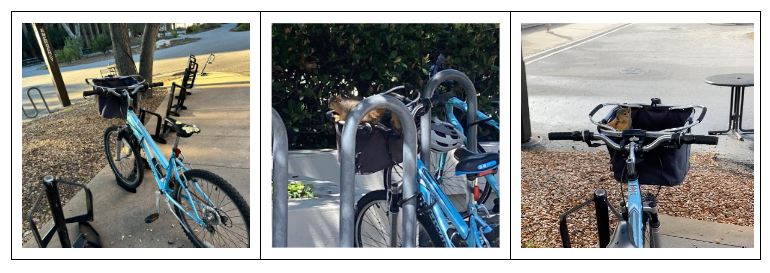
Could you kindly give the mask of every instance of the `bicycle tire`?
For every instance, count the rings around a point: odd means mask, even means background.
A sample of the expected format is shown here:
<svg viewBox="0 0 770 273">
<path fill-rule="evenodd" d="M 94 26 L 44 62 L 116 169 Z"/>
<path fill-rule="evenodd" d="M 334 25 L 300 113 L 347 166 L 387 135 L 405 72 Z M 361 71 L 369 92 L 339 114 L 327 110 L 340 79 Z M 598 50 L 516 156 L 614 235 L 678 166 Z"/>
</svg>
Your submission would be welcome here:
<svg viewBox="0 0 770 273">
<path fill-rule="evenodd" d="M 389 233 L 390 224 L 388 207 L 387 190 L 375 190 L 366 194 L 356 203 L 354 237 L 354 247 L 364 247 L 371 244 L 364 244 L 362 236 L 362 229 L 366 214 L 370 208 L 376 207 L 385 211 L 385 217 L 376 220 L 386 220 L 385 224 L 381 225 L 383 227 L 380 231 Z M 424 213 L 418 213 L 417 218 L 419 226 L 418 229 L 419 235 L 428 235 L 427 238 L 430 241 L 423 240 L 424 236 L 418 236 L 418 247 L 444 247 L 447 245 L 440 233 L 437 227 L 435 219 L 430 211 L 426 209 L 426 205 L 421 197 L 418 197 L 418 211 L 424 210 Z M 382 234 L 382 243 L 375 246 L 379 247 L 390 247 L 389 243 L 390 237 L 385 237 L 386 234 Z M 398 241 L 400 244 L 400 237 Z"/>
<path fill-rule="evenodd" d="M 144 162 L 141 156 L 139 144 L 134 135 L 122 126 L 115 125 L 109 127 L 105 130 L 103 138 L 105 155 L 109 165 L 115 176 L 117 184 L 125 190 L 134 193 L 141 184 L 143 180 L 144 172 Z M 133 161 L 133 167 L 129 170 L 128 174 L 122 174 L 113 158 L 112 148 L 116 145 L 118 141 L 123 142 L 123 145 L 128 145 L 123 147 L 121 152 L 129 153 L 134 157 L 131 159 L 127 156 L 124 161 L 118 158 L 122 162 L 129 162 Z M 115 144 L 111 144 L 114 135 Z"/>
<path fill-rule="evenodd" d="M 184 172 L 184 177 L 189 181 L 196 179 L 203 179 L 209 182 L 215 186 L 215 190 L 220 190 L 226 197 L 230 199 L 241 219 L 245 228 L 241 230 L 243 234 L 228 233 L 241 237 L 235 237 L 239 242 L 234 241 L 232 237 L 223 237 L 222 242 L 226 243 L 225 239 L 238 244 L 228 247 L 249 247 L 250 233 L 249 224 L 250 226 L 249 212 L 250 208 L 244 198 L 240 195 L 236 189 L 219 176 L 209 171 L 197 169 L 192 169 Z M 190 241 L 197 247 L 221 247 L 211 242 L 205 240 L 207 232 L 212 233 L 222 230 L 224 231 L 228 220 L 232 224 L 233 219 L 237 219 L 231 214 L 227 214 L 233 209 L 223 211 L 215 204 L 216 215 L 206 214 L 208 212 L 202 212 L 203 216 L 210 220 L 209 215 L 218 217 L 212 221 L 217 221 L 216 226 L 213 225 L 202 231 L 204 236 L 199 236 L 195 233 L 201 226 L 194 222 L 192 226 L 185 220 L 188 218 L 183 210 L 176 206 L 174 206 L 175 213 L 179 218 L 180 225 Z M 180 183 L 174 183 L 174 199 L 181 204 L 187 203 L 189 200 L 182 195 L 183 192 Z M 190 186 L 192 185 L 186 185 L 192 194 L 196 192 Z M 211 194 L 206 193 L 210 199 L 219 199 Z M 196 209 L 203 209 L 197 201 Z M 211 189 L 202 185 L 200 189 Z"/>
</svg>

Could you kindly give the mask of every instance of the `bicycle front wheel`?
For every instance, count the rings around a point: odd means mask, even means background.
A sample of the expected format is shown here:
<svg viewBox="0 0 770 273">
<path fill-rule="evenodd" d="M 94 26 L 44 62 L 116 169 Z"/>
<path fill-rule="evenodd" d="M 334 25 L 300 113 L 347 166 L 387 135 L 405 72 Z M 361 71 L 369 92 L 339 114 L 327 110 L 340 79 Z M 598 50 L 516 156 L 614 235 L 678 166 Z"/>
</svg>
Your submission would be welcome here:
<svg viewBox="0 0 770 273">
<path fill-rule="evenodd" d="M 402 243 L 400 233 L 393 234 L 392 229 L 395 226 L 397 230 L 400 230 L 401 214 L 396 215 L 398 225 L 393 225 L 389 208 L 389 202 L 386 190 L 377 190 L 368 193 L 359 200 L 356 205 L 356 213 L 354 233 L 354 241 L 355 247 L 392 247 L 391 240 L 394 235 L 395 237 L 396 246 L 400 247 Z M 417 215 L 418 225 L 418 236 L 417 247 L 443 247 L 446 245 L 441 236 L 430 211 L 426 211 Z M 424 207 L 422 203 L 418 208 Z M 421 201 L 422 198 L 417 198 Z"/>
<path fill-rule="evenodd" d="M 249 247 L 249 206 L 242 196 L 228 183 L 224 179 L 209 171 L 192 169 L 185 172 L 184 189 L 180 183 L 174 183 L 175 200 L 181 204 L 183 208 L 175 207 L 175 213 L 179 216 L 181 225 L 188 238 L 197 247 L 207 247 L 228 248 Z M 197 216 L 198 220 L 191 217 L 188 212 Z"/>
<path fill-rule="evenodd" d="M 110 167 L 116 178 L 117 183 L 123 188 L 128 191 L 134 192 L 140 186 L 143 179 L 144 171 L 143 159 L 140 155 L 140 149 L 139 144 L 135 137 L 123 126 L 111 126 L 106 129 L 104 133 L 104 147 L 105 155 Z"/>
</svg>

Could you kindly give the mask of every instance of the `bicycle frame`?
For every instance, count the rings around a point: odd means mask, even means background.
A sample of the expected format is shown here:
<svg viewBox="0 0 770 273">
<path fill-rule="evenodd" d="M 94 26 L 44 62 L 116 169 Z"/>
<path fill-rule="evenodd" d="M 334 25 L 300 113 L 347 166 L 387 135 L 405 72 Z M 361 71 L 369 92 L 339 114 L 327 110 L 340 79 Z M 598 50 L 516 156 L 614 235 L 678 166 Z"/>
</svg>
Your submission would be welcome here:
<svg viewBox="0 0 770 273">
<path fill-rule="evenodd" d="M 450 222 L 454 227 L 458 234 L 468 245 L 468 247 L 484 247 L 486 243 L 479 227 L 485 230 L 492 230 L 478 215 L 475 208 L 470 211 L 469 220 L 467 224 L 461 214 L 454 207 L 446 194 L 441 189 L 437 181 L 431 174 L 422 161 L 418 159 L 417 163 L 419 182 L 419 191 L 426 204 L 436 204 L 431 206 L 431 212 L 436 220 L 438 228 L 442 231 L 441 235 L 447 243 L 449 247 L 454 247 L 451 236 L 448 234 Z"/>
<path fill-rule="evenodd" d="M 186 184 L 181 182 L 188 180 L 184 176 L 183 172 L 189 170 L 176 155 L 173 149 L 168 159 L 165 158 L 151 136 L 135 113 L 133 107 L 129 107 L 127 113 L 126 124 L 138 141 L 145 154 L 147 163 L 150 167 L 159 190 L 166 198 L 169 201 L 197 223 L 202 226 L 205 224 L 199 214 L 194 201 Z M 171 185 L 172 178 L 180 182 L 180 188 L 184 193 L 183 195 L 191 205 L 192 212 L 187 210 L 171 196 L 173 189 Z M 206 202 L 212 203 L 210 199 L 195 181 L 191 181 L 197 192 L 202 195 Z M 122 142 L 118 142 L 116 146 L 118 158 L 120 155 Z M 159 176 L 159 169 L 154 162 L 157 162 L 160 168 L 165 171 L 165 177 Z M 176 214 L 177 220 L 181 221 Z"/>
<path fill-rule="evenodd" d="M 636 142 L 629 142 L 629 155 L 626 161 L 628 172 L 628 198 L 627 207 L 628 211 L 629 233 L 631 237 L 631 241 L 634 246 L 638 248 L 644 247 L 643 234 L 643 221 L 642 223 L 643 206 L 641 196 L 641 190 L 637 175 L 636 174 L 636 158 L 635 151 L 637 146 Z"/>
<path fill-rule="evenodd" d="M 454 125 L 460 132 L 461 134 L 465 134 L 464 130 L 460 122 L 454 114 L 454 109 L 458 109 L 466 113 L 468 110 L 468 104 L 456 97 L 451 97 L 444 106 L 446 115 L 447 121 Z M 499 123 L 486 114 L 478 110 L 476 112 L 477 120 L 487 120 L 483 122 L 499 131 Z M 498 184 L 494 174 L 485 176 L 487 183 L 492 186 L 493 190 L 497 196 L 500 196 Z M 446 163 L 446 153 L 442 153 L 440 156 L 438 170 L 443 170 Z M 441 180 L 443 174 L 439 173 L 436 180 Z"/>
</svg>

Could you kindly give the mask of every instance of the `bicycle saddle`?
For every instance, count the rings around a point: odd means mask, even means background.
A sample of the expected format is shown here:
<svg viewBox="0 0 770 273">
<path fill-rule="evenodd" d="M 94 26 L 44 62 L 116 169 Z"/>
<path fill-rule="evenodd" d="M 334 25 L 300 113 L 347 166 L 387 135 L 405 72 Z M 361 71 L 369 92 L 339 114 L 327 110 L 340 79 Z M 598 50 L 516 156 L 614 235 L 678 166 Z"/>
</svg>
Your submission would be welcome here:
<svg viewBox="0 0 770 273">
<path fill-rule="evenodd" d="M 467 150 L 464 146 L 455 150 L 454 157 L 459 161 L 455 168 L 456 175 L 469 174 L 480 174 L 484 173 L 484 175 L 494 173 L 494 171 L 497 167 L 499 162 L 499 153 L 477 153 Z"/>
<path fill-rule="evenodd" d="M 176 135 L 180 137 L 186 138 L 191 136 L 196 133 L 200 133 L 200 130 L 196 125 L 192 124 L 187 124 L 176 121 L 175 124 L 178 129 L 177 131 L 176 129 Z"/>
</svg>

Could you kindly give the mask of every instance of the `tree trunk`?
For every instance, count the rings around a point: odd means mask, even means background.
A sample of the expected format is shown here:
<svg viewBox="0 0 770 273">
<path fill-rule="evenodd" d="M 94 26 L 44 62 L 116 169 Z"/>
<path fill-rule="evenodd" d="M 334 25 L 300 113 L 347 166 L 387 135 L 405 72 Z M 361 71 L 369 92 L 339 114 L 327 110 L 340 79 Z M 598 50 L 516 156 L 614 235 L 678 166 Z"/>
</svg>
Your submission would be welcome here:
<svg viewBox="0 0 770 273">
<path fill-rule="evenodd" d="M 85 47 L 91 49 L 91 45 L 90 43 L 93 37 L 93 33 L 90 30 L 90 24 L 86 24 L 82 26 L 82 35 Z"/>
<path fill-rule="evenodd" d="M 140 59 L 140 66 L 139 71 L 141 76 L 143 77 L 150 83 L 152 82 L 153 66 L 154 55 L 155 45 L 157 39 L 159 28 L 159 24 L 155 23 L 147 23 L 144 28 L 142 40 L 142 45 Z"/>
<path fill-rule="evenodd" d="M 75 38 L 77 37 L 73 32 L 67 23 L 61 23 L 62 28 L 63 28 L 70 38 Z"/>
<path fill-rule="evenodd" d="M 115 66 L 119 75 L 124 76 L 137 74 L 136 67 L 132 56 L 130 42 L 128 35 L 128 31 L 127 24 L 111 24 L 109 26 L 113 49 L 113 53 L 115 61 Z"/>
</svg>

